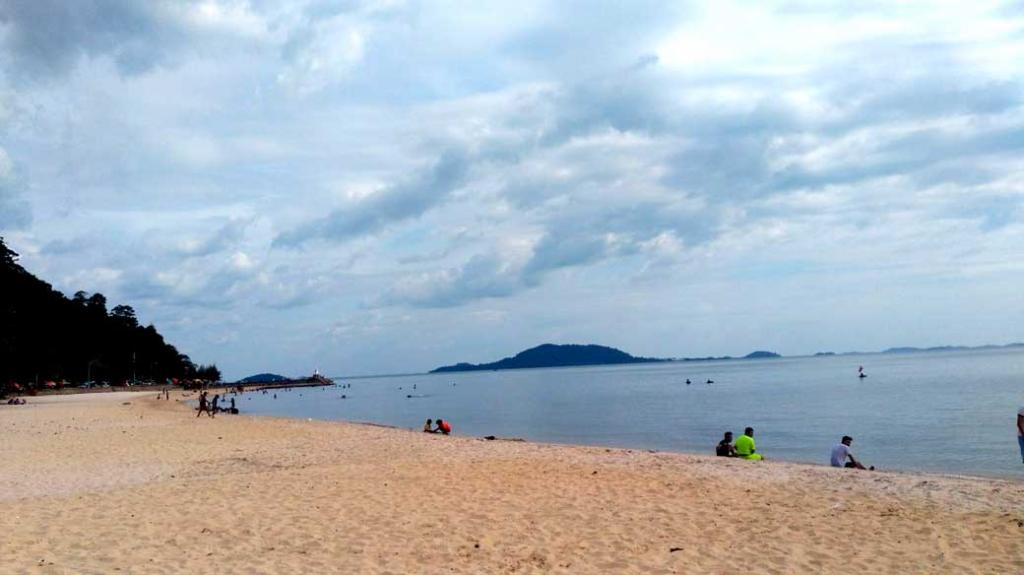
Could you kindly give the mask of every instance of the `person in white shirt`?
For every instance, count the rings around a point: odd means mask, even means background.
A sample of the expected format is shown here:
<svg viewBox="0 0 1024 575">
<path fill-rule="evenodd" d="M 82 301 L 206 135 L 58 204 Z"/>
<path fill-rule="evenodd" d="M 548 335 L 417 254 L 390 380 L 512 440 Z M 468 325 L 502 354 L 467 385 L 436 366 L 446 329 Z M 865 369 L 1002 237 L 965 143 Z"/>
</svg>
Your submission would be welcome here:
<svg viewBox="0 0 1024 575">
<path fill-rule="evenodd" d="M 850 449 L 850 445 L 852 442 L 852 437 L 848 436 L 843 436 L 840 443 L 836 445 L 832 448 L 830 461 L 832 467 L 841 467 L 862 469 L 866 469 L 853 455 Z"/>
<path fill-rule="evenodd" d="M 1020 448 L 1021 454 L 1022 462 L 1024 462 L 1024 405 L 1018 410 L 1017 421 L 1017 428 L 1018 440 Z"/>
</svg>

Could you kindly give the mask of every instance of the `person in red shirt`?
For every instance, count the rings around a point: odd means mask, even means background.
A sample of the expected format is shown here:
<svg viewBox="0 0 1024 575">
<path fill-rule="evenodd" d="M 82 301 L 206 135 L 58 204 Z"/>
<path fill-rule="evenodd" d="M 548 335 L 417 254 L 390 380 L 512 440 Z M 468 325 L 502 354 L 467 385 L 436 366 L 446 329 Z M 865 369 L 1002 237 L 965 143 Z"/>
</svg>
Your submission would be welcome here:
<svg viewBox="0 0 1024 575">
<path fill-rule="evenodd" d="M 435 433 L 439 432 L 446 435 L 451 434 L 452 428 L 449 422 L 438 418 L 436 420 L 436 426 Z"/>
</svg>

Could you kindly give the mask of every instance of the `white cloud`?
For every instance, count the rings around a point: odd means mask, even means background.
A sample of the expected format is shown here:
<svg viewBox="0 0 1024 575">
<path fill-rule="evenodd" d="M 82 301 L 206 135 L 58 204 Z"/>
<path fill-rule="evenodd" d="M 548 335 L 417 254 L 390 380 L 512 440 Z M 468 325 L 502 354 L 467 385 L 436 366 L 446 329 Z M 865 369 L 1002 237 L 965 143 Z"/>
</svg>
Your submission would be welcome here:
<svg viewBox="0 0 1024 575">
<path fill-rule="evenodd" d="M 231 258 L 231 265 L 237 270 L 242 272 L 254 269 L 255 264 L 251 258 L 245 253 L 240 251 L 234 253 Z"/>
<path fill-rule="evenodd" d="M 31 220 L 31 212 L 24 198 L 26 184 L 23 178 L 18 172 L 14 163 L 4 148 L 0 147 L 0 231 L 5 228 L 14 229 L 24 228 Z"/>
<path fill-rule="evenodd" d="M 368 36 L 371 32 L 366 25 L 359 21 L 354 21 L 342 15 L 323 21 L 318 21 L 306 29 L 297 32 L 286 47 L 286 52 L 289 64 L 278 76 L 279 82 L 293 87 L 301 93 L 314 92 L 349 77 L 363 61 Z"/>
<path fill-rule="evenodd" d="M 179 16 L 189 25 L 209 33 L 225 33 L 234 34 L 245 37 L 260 38 L 266 36 L 269 32 L 266 20 L 258 14 L 254 12 L 249 2 L 240 0 L 219 1 L 215 0 L 203 0 L 195 3 L 173 6 L 169 8 L 180 10 Z"/>
</svg>

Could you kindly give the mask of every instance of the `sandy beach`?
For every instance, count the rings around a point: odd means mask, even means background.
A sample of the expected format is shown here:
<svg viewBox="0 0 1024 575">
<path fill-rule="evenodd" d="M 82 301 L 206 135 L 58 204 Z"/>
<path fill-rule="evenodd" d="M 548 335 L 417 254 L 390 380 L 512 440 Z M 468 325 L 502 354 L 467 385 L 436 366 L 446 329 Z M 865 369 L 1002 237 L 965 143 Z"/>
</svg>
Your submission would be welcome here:
<svg viewBox="0 0 1024 575">
<path fill-rule="evenodd" d="M 1024 482 L 916 474 L 852 471 L 777 462 L 758 463 L 690 455 L 439 436 L 368 425 L 222 415 L 196 419 L 177 391 L 170 401 L 157 401 L 153 391 L 31 398 L 28 406 L 0 406 L 0 534 L 0 573 L 712 573 L 1024 573 Z"/>
</svg>

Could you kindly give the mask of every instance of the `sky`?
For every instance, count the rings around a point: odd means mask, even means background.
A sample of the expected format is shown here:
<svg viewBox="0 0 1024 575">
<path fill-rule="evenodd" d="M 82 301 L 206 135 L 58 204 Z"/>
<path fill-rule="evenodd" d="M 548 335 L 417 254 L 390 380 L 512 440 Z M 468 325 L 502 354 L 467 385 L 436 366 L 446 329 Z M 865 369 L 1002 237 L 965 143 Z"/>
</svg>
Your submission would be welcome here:
<svg viewBox="0 0 1024 575">
<path fill-rule="evenodd" d="M 740 355 L 759 348 L 789 355 L 919 345 L 1004 343 L 1024 340 L 1024 2 L 620 1 L 186 0 L 0 0 L 0 236 L 21 255 L 20 264 L 66 294 L 103 292 L 111 305 L 127 304 L 197 363 L 217 363 L 228 380 L 259 372 L 353 374 L 420 372 L 458 361 L 487 362 L 542 343 L 597 343 L 652 357 Z"/>
</svg>

